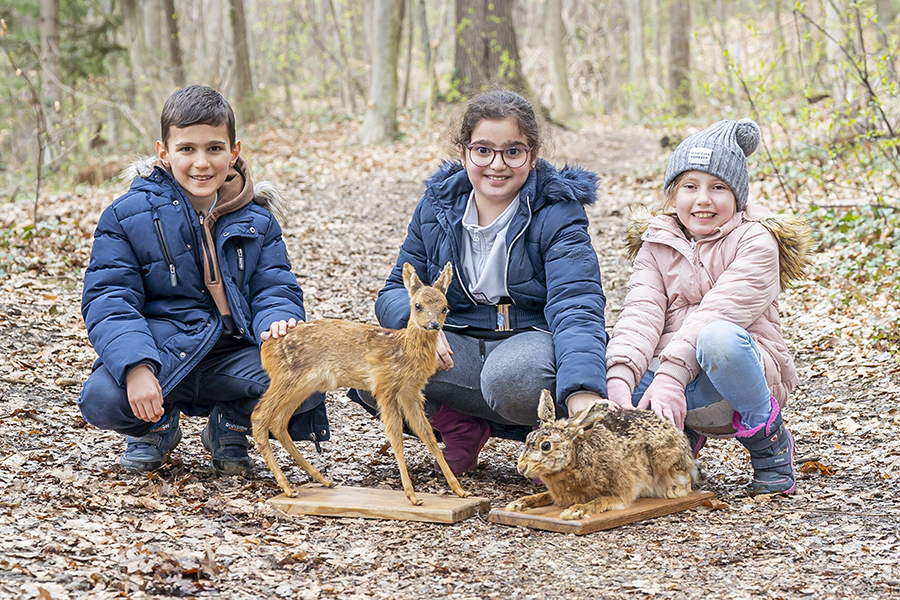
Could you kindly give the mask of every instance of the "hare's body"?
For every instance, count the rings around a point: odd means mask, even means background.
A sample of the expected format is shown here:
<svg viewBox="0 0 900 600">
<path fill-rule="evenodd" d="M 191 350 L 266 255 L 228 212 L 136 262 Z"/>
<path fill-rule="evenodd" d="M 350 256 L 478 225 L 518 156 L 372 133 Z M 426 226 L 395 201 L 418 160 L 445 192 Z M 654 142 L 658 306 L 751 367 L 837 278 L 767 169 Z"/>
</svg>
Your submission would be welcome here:
<svg viewBox="0 0 900 600">
<path fill-rule="evenodd" d="M 639 497 L 674 498 L 687 495 L 699 476 L 686 437 L 669 422 L 650 411 L 624 410 L 612 411 L 604 404 L 597 404 L 568 419 L 553 421 L 552 397 L 545 391 L 541 399 L 541 427 L 529 435 L 518 463 L 519 472 L 530 478 L 540 477 L 547 488 L 547 492 L 523 497 L 506 507 L 515 511 L 553 504 L 565 509 L 561 515 L 562 519 L 579 519 L 606 511 L 627 508 Z"/>
<path fill-rule="evenodd" d="M 405 265 L 404 276 L 411 299 L 411 314 L 408 326 L 400 331 L 341 320 L 325 319 L 300 324 L 283 337 L 265 342 L 261 351 L 262 363 L 271 378 L 271 384 L 252 414 L 254 440 L 286 496 L 293 496 L 289 483 L 275 460 L 268 438 L 270 432 L 313 479 L 329 487 L 334 487 L 302 455 L 290 439 L 287 429 L 290 418 L 299 405 L 315 392 L 328 391 L 340 387 L 353 387 L 371 391 L 376 398 L 389 440 L 395 453 L 406 495 L 413 504 L 422 504 L 415 496 L 403 456 L 402 435 L 404 419 L 434 455 L 452 490 L 460 496 L 467 496 L 444 459 L 424 411 L 423 387 L 437 368 L 436 352 L 437 338 L 448 308 L 444 294 L 452 276 L 452 268 L 448 265 L 434 287 L 422 285 L 411 266 Z"/>
</svg>

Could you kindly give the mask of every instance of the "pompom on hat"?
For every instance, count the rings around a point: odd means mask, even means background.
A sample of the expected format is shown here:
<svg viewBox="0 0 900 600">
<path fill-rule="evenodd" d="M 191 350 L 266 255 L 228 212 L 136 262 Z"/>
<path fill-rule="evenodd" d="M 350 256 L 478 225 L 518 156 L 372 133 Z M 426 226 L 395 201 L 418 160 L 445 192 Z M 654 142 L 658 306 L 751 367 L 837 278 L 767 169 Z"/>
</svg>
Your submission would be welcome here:
<svg viewBox="0 0 900 600">
<path fill-rule="evenodd" d="M 676 147 L 667 164 L 663 189 L 667 190 L 677 177 L 684 172 L 694 170 L 705 172 L 718 178 L 726 183 L 735 195 L 737 211 L 743 211 L 746 206 L 749 190 L 749 177 L 747 169 L 746 157 L 755 151 L 761 140 L 761 131 L 757 123 L 751 119 L 746 118 L 738 120 L 725 120 L 717 122 L 707 128 L 688 137 Z"/>
</svg>

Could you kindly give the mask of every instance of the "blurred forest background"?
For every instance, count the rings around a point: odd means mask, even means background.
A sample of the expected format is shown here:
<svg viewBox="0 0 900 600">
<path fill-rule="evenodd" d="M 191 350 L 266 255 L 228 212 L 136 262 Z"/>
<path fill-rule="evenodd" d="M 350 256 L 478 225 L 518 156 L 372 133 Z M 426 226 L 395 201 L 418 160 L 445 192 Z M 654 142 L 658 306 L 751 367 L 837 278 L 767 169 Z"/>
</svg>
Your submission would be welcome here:
<svg viewBox="0 0 900 600">
<path fill-rule="evenodd" d="M 815 0 L 795 3 L 773 0 L 44 0 L 6 0 L 0 12 L 0 202 L 30 199 L 35 204 L 31 226 L 19 222 L 0 232 L 0 277 L 17 265 L 13 249 L 40 231 L 39 205 L 53 193 L 112 180 L 133 157 L 150 152 L 158 134 L 158 113 L 167 95 L 187 83 L 203 83 L 221 90 L 237 108 L 240 128 L 291 128 L 314 134 L 317 123 L 343 121 L 353 128 L 352 144 L 401 143 L 444 120 L 448 109 L 485 87 L 514 87 L 540 104 L 548 122 L 573 131 L 588 119 L 652 129 L 664 148 L 715 119 L 753 116 L 764 128 L 764 140 L 750 180 L 772 182 L 760 189 L 779 207 L 802 211 L 814 221 L 821 248 L 838 249 L 835 273 L 845 278 L 838 301 L 863 303 L 874 296 L 900 298 L 898 211 L 900 196 L 900 60 L 900 0 Z M 871 342 L 895 348 L 900 336 L 900 318 L 894 313 L 866 330 Z"/>
</svg>

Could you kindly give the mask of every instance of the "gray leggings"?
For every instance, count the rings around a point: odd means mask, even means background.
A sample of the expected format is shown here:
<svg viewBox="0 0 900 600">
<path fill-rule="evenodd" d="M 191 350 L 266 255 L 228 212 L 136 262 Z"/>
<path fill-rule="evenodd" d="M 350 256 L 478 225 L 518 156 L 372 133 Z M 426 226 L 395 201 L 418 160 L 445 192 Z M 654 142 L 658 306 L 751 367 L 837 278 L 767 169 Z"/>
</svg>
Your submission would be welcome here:
<svg viewBox="0 0 900 600">
<path fill-rule="evenodd" d="M 555 398 L 556 365 L 552 337 L 549 333 L 538 331 L 526 331 L 502 340 L 487 340 L 445 331 L 453 356 L 454 367 L 447 371 L 437 371 L 430 379 L 424 390 L 426 399 L 425 410 L 430 419 L 443 404 L 461 413 L 508 425 L 534 426 L 538 423 L 537 412 L 541 389 L 549 389 Z M 375 399 L 367 392 L 359 390 L 360 398 L 371 407 L 375 407 Z"/>
<path fill-rule="evenodd" d="M 539 331 L 527 331 L 502 340 L 486 340 L 450 332 L 445 333 L 453 353 L 454 367 L 447 371 L 437 371 L 425 388 L 426 412 L 431 417 L 443 405 L 462 413 L 504 424 L 517 425 L 535 425 L 538 421 L 537 410 L 541 389 L 548 389 L 555 395 L 556 366 L 551 334 Z"/>
</svg>

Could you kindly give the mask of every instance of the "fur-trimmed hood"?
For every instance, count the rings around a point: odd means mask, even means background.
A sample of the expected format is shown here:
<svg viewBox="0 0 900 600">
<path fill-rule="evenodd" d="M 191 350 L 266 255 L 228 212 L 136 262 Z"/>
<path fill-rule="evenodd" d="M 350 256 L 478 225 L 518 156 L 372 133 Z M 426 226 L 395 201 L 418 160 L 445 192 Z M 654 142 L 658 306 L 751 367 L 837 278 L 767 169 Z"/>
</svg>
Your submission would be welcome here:
<svg viewBox="0 0 900 600">
<path fill-rule="evenodd" d="M 543 159 L 539 159 L 535 168 L 524 185 L 523 190 L 534 185 L 534 197 L 540 199 L 543 203 L 550 204 L 567 201 L 577 201 L 583 205 L 591 205 L 597 201 L 597 190 L 600 180 L 596 174 L 581 167 L 567 165 L 559 169 Z M 470 192 L 471 186 L 464 167 L 460 161 L 444 161 L 435 173 L 425 180 L 426 187 L 442 187 L 450 185 L 465 185 Z"/>
<path fill-rule="evenodd" d="M 759 205 L 749 204 L 744 212 L 737 214 L 728 224 L 724 225 L 720 234 L 724 234 L 745 222 L 758 222 L 770 232 L 777 242 L 779 251 L 780 282 L 782 290 L 786 289 L 791 283 L 804 277 L 810 263 L 810 252 L 813 246 L 810 225 L 804 218 L 789 214 L 773 214 Z M 661 215 L 643 205 L 633 208 L 625 236 L 626 249 L 629 260 L 634 260 L 644 241 L 646 232 L 655 220 L 656 225 L 670 229 L 673 225 L 680 228 L 674 215 Z"/>
<path fill-rule="evenodd" d="M 287 208 L 285 199 L 271 182 L 263 181 L 250 184 L 250 191 L 254 203 L 272 212 L 279 221 L 283 222 L 287 215 Z M 156 166 L 172 175 L 159 161 L 156 155 L 150 155 L 134 161 L 122 172 L 120 178 L 129 185 L 135 178 L 148 178 Z M 243 173 L 248 171 L 247 165 L 243 158 L 239 157 L 233 170 L 237 169 Z M 249 175 L 245 178 L 249 183 Z"/>
</svg>

